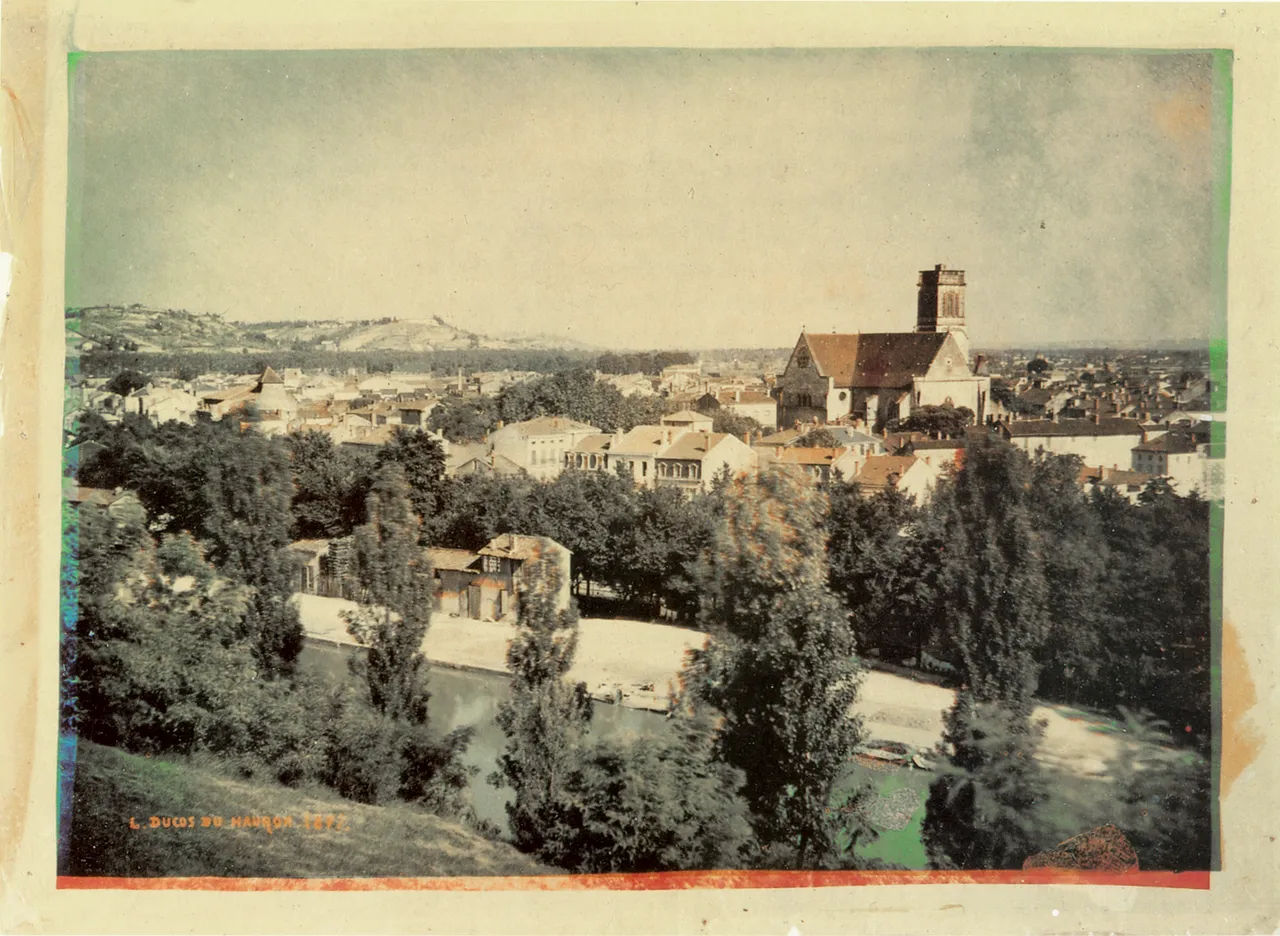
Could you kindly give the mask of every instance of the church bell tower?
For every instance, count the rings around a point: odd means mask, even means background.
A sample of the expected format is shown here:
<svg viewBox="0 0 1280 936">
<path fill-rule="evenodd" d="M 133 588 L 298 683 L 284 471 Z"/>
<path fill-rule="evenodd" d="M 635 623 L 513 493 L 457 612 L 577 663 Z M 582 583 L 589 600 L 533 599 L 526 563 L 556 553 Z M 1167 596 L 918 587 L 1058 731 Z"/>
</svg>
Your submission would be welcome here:
<svg viewBox="0 0 1280 936">
<path fill-rule="evenodd" d="M 934 269 L 920 272 L 918 284 L 918 308 L 916 333 L 934 333 L 939 331 L 951 333 L 968 361 L 969 352 L 965 312 L 965 284 L 964 271 L 950 269 L 944 264 L 937 264 Z"/>
</svg>

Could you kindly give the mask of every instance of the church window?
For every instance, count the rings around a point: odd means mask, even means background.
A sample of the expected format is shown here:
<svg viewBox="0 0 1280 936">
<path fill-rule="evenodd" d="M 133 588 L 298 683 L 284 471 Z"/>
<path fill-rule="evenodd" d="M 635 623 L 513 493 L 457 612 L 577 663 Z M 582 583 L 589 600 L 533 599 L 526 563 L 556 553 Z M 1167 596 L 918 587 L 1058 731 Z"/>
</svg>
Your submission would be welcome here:
<svg viewBox="0 0 1280 936">
<path fill-rule="evenodd" d="M 838 395 L 838 399 L 841 401 L 845 401 L 848 396 L 847 392 L 842 390 Z"/>
</svg>

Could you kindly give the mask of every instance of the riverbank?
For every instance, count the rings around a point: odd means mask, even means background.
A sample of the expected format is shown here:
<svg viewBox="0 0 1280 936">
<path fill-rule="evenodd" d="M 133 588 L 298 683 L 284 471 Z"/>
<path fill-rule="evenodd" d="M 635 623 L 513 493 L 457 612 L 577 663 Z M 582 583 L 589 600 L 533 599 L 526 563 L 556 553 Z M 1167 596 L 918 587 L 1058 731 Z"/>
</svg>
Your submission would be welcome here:
<svg viewBox="0 0 1280 936">
<path fill-rule="evenodd" d="M 690 650 L 705 645 L 706 633 L 636 620 L 584 618 L 579 623 L 579 648 L 568 678 L 585 683 L 593 698 L 641 710 L 664 711 Z M 944 711 L 954 705 L 955 691 L 923 681 L 875 670 L 867 673 L 854 710 L 863 717 L 868 738 L 896 741 L 919 748 L 932 748 L 942 741 Z M 1114 726 L 1090 713 L 1059 706 L 1038 706 L 1033 715 L 1047 723 L 1039 757 L 1044 764 L 1080 776 L 1100 776 L 1123 739 Z M 422 649 L 431 665 L 507 675 L 506 652 L 515 628 L 511 624 L 435 614 Z M 357 607 L 353 602 L 310 595 L 294 595 L 308 639 L 355 647 L 341 612 Z"/>
<path fill-rule="evenodd" d="M 697 631 L 640 621 L 584 618 L 579 623 L 579 641 L 574 663 L 568 677 L 585 683 L 593 699 L 643 710 L 665 711 L 689 651 L 705 645 L 706 635 Z M 422 650 L 429 664 L 451 668 L 509 675 L 506 663 L 507 650 L 515 627 L 505 622 L 482 621 L 434 613 Z M 342 612 L 356 608 L 354 601 L 300 594 L 294 596 L 307 638 L 355 647 L 355 640 L 348 634 Z"/>
</svg>

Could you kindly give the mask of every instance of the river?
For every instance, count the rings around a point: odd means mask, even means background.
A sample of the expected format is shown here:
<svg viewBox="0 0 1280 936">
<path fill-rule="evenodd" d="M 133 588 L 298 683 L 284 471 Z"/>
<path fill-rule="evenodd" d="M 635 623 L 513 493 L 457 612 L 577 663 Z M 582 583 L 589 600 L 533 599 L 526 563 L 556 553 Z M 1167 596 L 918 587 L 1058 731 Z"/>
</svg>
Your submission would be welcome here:
<svg viewBox="0 0 1280 936">
<path fill-rule="evenodd" d="M 495 721 L 499 704 L 508 697 L 509 679 L 501 675 L 458 670 L 433 666 L 429 676 L 431 726 L 442 734 L 463 726 L 474 727 L 475 733 L 464 758 L 465 763 L 480 768 L 471 781 L 472 803 L 478 817 L 496 823 L 505 833 L 508 829 L 505 806 L 514 796 L 509 788 L 496 788 L 487 781 L 497 764 L 497 758 L 505 746 L 505 737 Z M 596 739 L 615 739 L 658 736 L 668 725 L 665 715 L 594 701 L 589 737 Z M 301 670 L 336 679 L 346 678 L 349 649 L 307 641 L 299 660 Z"/>
</svg>

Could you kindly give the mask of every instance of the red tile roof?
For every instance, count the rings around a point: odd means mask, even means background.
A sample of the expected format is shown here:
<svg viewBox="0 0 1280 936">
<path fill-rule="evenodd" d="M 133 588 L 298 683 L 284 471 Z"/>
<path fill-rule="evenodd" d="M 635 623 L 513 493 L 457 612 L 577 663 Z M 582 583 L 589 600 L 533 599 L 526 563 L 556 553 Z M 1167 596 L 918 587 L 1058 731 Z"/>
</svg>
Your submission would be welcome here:
<svg viewBox="0 0 1280 936">
<path fill-rule="evenodd" d="M 923 333 L 806 334 L 805 338 L 821 375 L 833 378 L 836 387 L 861 387 L 894 388 L 909 385 L 914 377 L 923 376 L 929 369 L 947 337 L 947 332 Z"/>
</svg>

